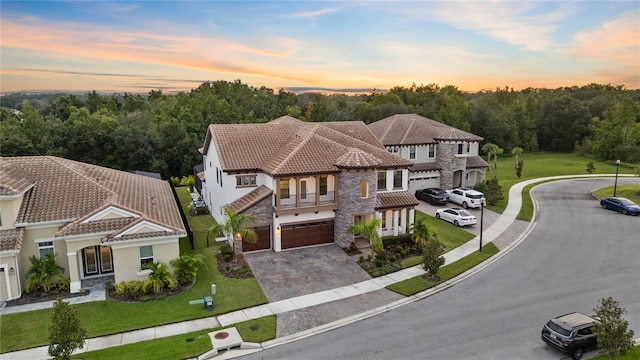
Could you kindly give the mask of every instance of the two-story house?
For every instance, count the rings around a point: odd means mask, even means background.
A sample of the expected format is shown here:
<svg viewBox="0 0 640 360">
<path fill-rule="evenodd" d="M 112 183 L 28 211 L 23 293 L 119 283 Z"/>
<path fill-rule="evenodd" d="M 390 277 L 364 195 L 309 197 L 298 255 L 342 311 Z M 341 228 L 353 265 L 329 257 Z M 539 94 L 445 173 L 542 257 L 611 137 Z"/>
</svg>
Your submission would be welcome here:
<svg viewBox="0 0 640 360">
<path fill-rule="evenodd" d="M 158 261 L 166 263 L 179 256 L 179 238 L 185 236 L 186 232 L 172 191 L 167 181 L 51 156 L 0 157 L 0 300 L 19 298 L 25 285 L 31 256 L 40 257 L 55 253 L 55 259 L 69 279 L 72 293 L 79 292 L 85 280 L 112 279 L 116 282 L 147 279 L 150 271 L 142 268 L 146 263 Z"/>
<path fill-rule="evenodd" d="M 409 181 L 409 190 L 413 193 L 419 189 L 431 187 L 440 187 L 446 189 L 461 187 L 472 187 L 478 182 L 484 181 L 489 164 L 479 156 L 479 148 L 482 137 L 466 132 L 442 123 L 414 114 L 397 114 L 367 125 L 389 152 L 415 162 L 415 165 L 410 168 Z"/>
<path fill-rule="evenodd" d="M 225 207 L 239 214 L 251 214 L 255 219 L 254 227 L 259 236 L 256 244 L 243 242 L 241 251 L 265 250 L 270 249 L 277 252 L 286 249 L 334 242 L 342 247 L 347 247 L 354 237 L 346 230 L 357 221 L 366 221 L 375 216 L 382 219 L 381 236 L 405 233 L 415 217 L 414 208 L 419 202 L 408 191 L 409 169 L 414 163 L 387 151 L 362 121 L 308 123 L 286 116 L 261 124 L 213 124 L 209 126 L 201 152 L 203 156 L 204 173 L 201 194 L 215 220 L 223 224 Z"/>
</svg>

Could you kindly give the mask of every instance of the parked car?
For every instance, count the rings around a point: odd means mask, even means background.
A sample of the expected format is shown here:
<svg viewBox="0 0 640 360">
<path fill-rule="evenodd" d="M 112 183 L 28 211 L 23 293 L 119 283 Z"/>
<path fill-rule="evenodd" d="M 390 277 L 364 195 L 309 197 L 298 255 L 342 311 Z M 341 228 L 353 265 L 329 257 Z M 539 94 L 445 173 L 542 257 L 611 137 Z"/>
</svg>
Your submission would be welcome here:
<svg viewBox="0 0 640 360">
<path fill-rule="evenodd" d="M 472 189 L 460 188 L 451 190 L 447 190 L 449 197 L 449 201 L 462 206 L 464 208 L 477 208 L 481 207 L 481 202 L 485 201 L 484 194 L 481 192 Z"/>
<path fill-rule="evenodd" d="M 582 358 L 584 352 L 597 348 L 597 337 L 593 333 L 593 329 L 599 322 L 598 318 L 594 316 L 589 316 L 578 312 L 574 312 L 560 316 L 549 321 L 545 324 L 541 332 L 541 337 L 544 342 L 560 351 L 571 355 L 577 360 Z"/>
<path fill-rule="evenodd" d="M 436 210 L 435 217 L 452 223 L 457 226 L 475 225 L 477 222 L 477 218 L 473 215 L 467 211 L 462 209 L 456 208 L 445 208 Z"/>
<path fill-rule="evenodd" d="M 448 193 L 444 190 L 437 188 L 424 188 L 426 189 L 417 190 L 415 193 L 416 198 L 419 200 L 425 201 L 433 205 L 440 205 L 445 204 L 449 202 L 449 197 Z"/>
<path fill-rule="evenodd" d="M 640 215 L 640 206 L 636 204 L 632 201 L 628 199 L 621 197 L 609 197 L 601 199 L 600 203 L 603 208 L 612 210 L 620 212 L 626 215 Z"/>
</svg>

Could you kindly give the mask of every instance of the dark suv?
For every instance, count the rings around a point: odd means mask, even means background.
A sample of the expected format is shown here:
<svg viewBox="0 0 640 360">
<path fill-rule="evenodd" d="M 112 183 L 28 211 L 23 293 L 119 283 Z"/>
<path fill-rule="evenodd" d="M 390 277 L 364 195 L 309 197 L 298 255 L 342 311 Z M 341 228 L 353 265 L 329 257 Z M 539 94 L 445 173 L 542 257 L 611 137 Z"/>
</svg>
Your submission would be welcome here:
<svg viewBox="0 0 640 360">
<path fill-rule="evenodd" d="M 585 351 L 597 348 L 597 338 L 593 333 L 593 327 L 600 323 L 596 317 L 588 316 L 581 313 L 574 312 L 556 318 L 549 321 L 543 328 L 541 334 L 542 340 L 549 345 L 565 353 L 571 354 L 575 360 L 581 359 Z"/>
<path fill-rule="evenodd" d="M 449 202 L 449 196 L 447 192 L 441 189 L 437 188 L 427 188 L 425 189 L 417 190 L 415 193 L 416 198 L 430 203 L 430 204 L 434 205 L 439 204 L 437 205 L 445 204 Z"/>
</svg>

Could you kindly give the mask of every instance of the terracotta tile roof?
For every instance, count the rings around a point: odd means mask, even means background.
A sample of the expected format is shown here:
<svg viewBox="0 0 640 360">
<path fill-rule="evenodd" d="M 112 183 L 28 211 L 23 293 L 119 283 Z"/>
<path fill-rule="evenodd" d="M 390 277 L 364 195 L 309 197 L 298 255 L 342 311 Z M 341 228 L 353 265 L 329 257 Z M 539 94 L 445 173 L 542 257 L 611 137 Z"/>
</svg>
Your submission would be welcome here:
<svg viewBox="0 0 640 360">
<path fill-rule="evenodd" d="M 483 141 L 482 137 L 466 132 L 428 118 L 414 114 L 397 114 L 367 125 L 384 146 L 407 145 L 414 145 L 435 143 L 439 140 L 450 140 Z"/>
<path fill-rule="evenodd" d="M 367 153 L 359 149 L 354 148 L 350 148 L 346 153 L 337 159 L 335 165 L 341 168 L 375 168 L 381 164 L 381 160 L 374 156 Z"/>
<path fill-rule="evenodd" d="M 239 214 L 265 198 L 266 197 L 272 195 L 274 191 L 263 185 L 261 185 L 255 189 L 244 196 L 234 201 L 225 206 L 238 214 Z"/>
<path fill-rule="evenodd" d="M 466 167 L 469 168 L 483 168 L 490 167 L 490 166 L 482 157 L 478 156 L 471 156 L 467 157 L 467 163 Z"/>
<path fill-rule="evenodd" d="M 396 191 L 392 192 L 384 192 L 376 194 L 376 200 L 375 209 L 378 210 L 388 209 L 403 208 L 408 208 L 413 207 L 418 205 L 419 203 L 415 196 L 406 191 Z"/>
<path fill-rule="evenodd" d="M 172 192 L 168 182 L 148 177 L 98 166 L 50 156 L 0 158 L 0 162 L 6 162 L 19 168 L 26 174 L 37 181 L 35 186 L 25 194 L 16 222 L 21 223 L 33 223 L 59 221 L 71 222 L 84 217 L 109 204 L 113 204 L 124 209 L 131 209 L 137 213 L 142 214 L 153 221 L 182 233 L 186 233 Z"/>
<path fill-rule="evenodd" d="M 28 175 L 21 169 L 8 162 L 3 161 L 0 157 L 0 196 L 7 195 L 7 196 L 14 195 L 18 195 L 22 193 L 35 183 L 35 179 Z"/>
<path fill-rule="evenodd" d="M 432 163 L 418 163 L 411 167 L 410 170 L 411 171 L 415 172 L 420 171 L 437 171 L 442 169 L 441 165 L 435 162 L 430 162 Z"/>
<path fill-rule="evenodd" d="M 14 229 L 0 230 L 0 251 L 20 250 L 23 241 L 24 235 L 24 228 L 17 228 L 19 229 Z"/>
<path fill-rule="evenodd" d="M 91 221 L 84 223 L 78 223 L 74 222 L 64 227 L 56 233 L 56 236 L 67 236 L 83 234 L 100 233 L 110 231 L 115 231 L 127 226 L 136 220 L 138 218 L 130 217 L 126 217 L 122 218 L 115 218 Z"/>
<path fill-rule="evenodd" d="M 341 170 L 336 165 L 338 159 L 354 147 L 379 159 L 381 168 L 408 167 L 414 163 L 387 152 L 363 122 L 327 123 L 306 123 L 290 117 L 282 117 L 268 123 L 260 124 L 210 124 L 205 140 L 205 152 L 213 143 L 220 158 L 223 170 L 230 173 L 239 172 L 258 171 L 277 176 L 339 172 Z M 365 142 L 360 138 L 371 142 Z"/>
</svg>

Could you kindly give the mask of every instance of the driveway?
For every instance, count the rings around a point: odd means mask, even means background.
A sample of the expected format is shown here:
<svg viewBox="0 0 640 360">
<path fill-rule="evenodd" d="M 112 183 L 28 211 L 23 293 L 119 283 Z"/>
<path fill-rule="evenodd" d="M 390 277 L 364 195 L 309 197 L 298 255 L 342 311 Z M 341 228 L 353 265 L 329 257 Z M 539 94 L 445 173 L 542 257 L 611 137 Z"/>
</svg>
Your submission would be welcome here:
<svg viewBox="0 0 640 360">
<path fill-rule="evenodd" d="M 350 257 L 334 243 L 320 246 L 288 250 L 277 253 L 270 251 L 248 253 L 244 254 L 244 258 L 250 266 L 263 291 L 270 302 L 272 302 L 353 284 L 370 279 L 369 275 L 356 263 L 356 259 Z"/>
<path fill-rule="evenodd" d="M 419 204 L 416 209 L 430 216 L 435 217 L 435 210 L 443 208 L 463 208 L 455 203 L 450 203 L 443 205 L 432 205 L 424 201 L 419 200 Z M 478 222 L 477 225 L 462 227 L 462 229 L 475 235 L 480 235 L 481 208 L 469 208 L 466 210 L 477 217 Z M 485 208 L 484 210 L 483 229 L 485 230 L 498 220 L 500 214 Z"/>
</svg>

